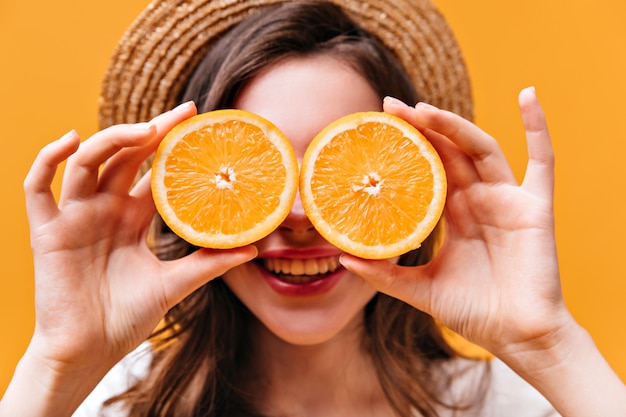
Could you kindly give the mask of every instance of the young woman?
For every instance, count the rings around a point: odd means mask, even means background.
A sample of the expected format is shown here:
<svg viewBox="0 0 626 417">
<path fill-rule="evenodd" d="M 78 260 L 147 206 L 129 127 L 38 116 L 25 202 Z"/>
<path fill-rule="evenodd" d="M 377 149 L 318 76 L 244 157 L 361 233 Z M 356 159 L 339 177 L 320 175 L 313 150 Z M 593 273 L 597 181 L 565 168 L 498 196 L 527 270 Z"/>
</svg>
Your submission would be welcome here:
<svg viewBox="0 0 626 417">
<path fill-rule="evenodd" d="M 445 23 L 430 3 L 416 0 L 406 18 L 393 13 L 397 5 L 378 1 L 355 6 L 349 3 L 297 2 L 264 5 L 243 19 L 248 2 L 216 3 L 199 1 L 190 5 L 156 1 L 134 26 L 148 28 L 167 49 L 160 50 L 132 30 L 124 40 L 105 82 L 102 121 L 108 127 L 81 144 L 74 132 L 42 149 L 25 182 L 37 280 L 37 324 L 33 339 L 0 406 L 0 416 L 56 416 L 75 415 L 104 415 L 155 416 L 449 416 L 545 416 L 560 413 L 565 416 L 619 416 L 626 411 L 626 390 L 564 306 L 560 290 L 552 217 L 553 159 L 545 121 L 532 88 L 520 93 L 520 105 L 529 144 L 529 169 L 522 185 L 517 184 L 496 142 L 471 123 L 471 103 L 465 70 Z M 323 240 L 305 216 L 298 199 L 281 227 L 252 247 L 223 251 L 192 248 L 156 220 L 146 175 L 133 186 L 137 172 L 168 130 L 197 111 L 231 107 L 252 111 L 274 122 L 288 137 L 300 159 L 313 136 L 333 120 L 356 111 L 385 109 L 410 121 L 430 139 L 442 156 L 450 183 L 444 244 L 436 254 L 439 230 L 420 249 L 389 261 L 367 261 L 344 254 Z M 434 318 L 489 350 L 503 361 L 482 362 L 462 358 L 447 344 Z M 418 21 L 425 18 L 408 46 L 443 45 L 444 54 L 419 61 L 388 37 L 404 21 Z M 49 188 L 57 164 L 68 159 L 60 201 L 55 203 Z M 210 20 L 222 12 L 219 22 L 241 21 L 225 33 L 211 33 L 218 25 Z M 314 270 L 309 275 L 284 273 L 294 264 L 307 261 Z M 144 123 L 124 124 L 161 111 L 175 101 L 185 103 Z M 187 12 L 208 23 L 203 41 L 193 45 L 199 29 Z M 149 57 L 172 61 L 165 74 Z M 403 104 L 425 101 L 453 110 L 466 118 L 421 102 L 413 108 Z M 186 39 L 172 22 L 186 22 L 189 34 Z M 503 365 L 508 364 L 543 396 Z M 175 58 L 193 56 L 200 56 L 179 64 Z M 297 289 L 309 285 L 305 296 Z"/>
</svg>

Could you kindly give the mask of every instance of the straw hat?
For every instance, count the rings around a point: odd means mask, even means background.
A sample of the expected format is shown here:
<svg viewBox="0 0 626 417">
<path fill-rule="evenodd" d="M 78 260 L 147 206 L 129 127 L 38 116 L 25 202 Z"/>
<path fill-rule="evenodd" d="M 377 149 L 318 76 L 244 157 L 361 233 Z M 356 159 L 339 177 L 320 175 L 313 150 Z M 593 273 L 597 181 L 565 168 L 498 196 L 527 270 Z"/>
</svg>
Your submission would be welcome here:
<svg viewBox="0 0 626 417">
<path fill-rule="evenodd" d="M 271 4 L 282 3 L 288 0 L 154 0 L 139 16 L 126 32 L 115 50 L 104 78 L 100 100 L 99 122 L 102 127 L 120 123 L 130 123 L 148 120 L 174 106 L 176 98 L 196 65 L 219 36 L 257 9 Z M 470 84 L 465 63 L 454 35 L 438 9 L 428 0 L 330 0 L 342 8 L 356 23 L 376 36 L 395 53 L 411 77 L 421 97 L 435 106 L 453 111 L 469 119 L 473 118 L 473 110 Z"/>
</svg>

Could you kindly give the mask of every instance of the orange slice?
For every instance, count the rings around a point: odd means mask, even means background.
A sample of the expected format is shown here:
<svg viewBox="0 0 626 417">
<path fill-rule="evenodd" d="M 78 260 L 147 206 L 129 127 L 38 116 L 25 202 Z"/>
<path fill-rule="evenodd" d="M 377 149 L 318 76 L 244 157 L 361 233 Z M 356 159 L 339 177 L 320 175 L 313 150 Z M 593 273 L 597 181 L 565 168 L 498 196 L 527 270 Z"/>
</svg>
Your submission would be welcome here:
<svg viewBox="0 0 626 417">
<path fill-rule="evenodd" d="M 313 139 L 303 158 L 300 176 L 300 191 L 305 212 L 315 227 L 326 240 L 344 251 L 363 258 L 378 259 L 393 258 L 418 247 L 434 228 L 442 214 L 446 196 L 447 184 L 443 165 L 436 151 L 417 129 L 400 118 L 381 112 L 363 112 L 346 116 L 329 125 Z"/>
<path fill-rule="evenodd" d="M 295 154 L 289 141 L 278 128 L 268 121 L 254 114 L 239 110 L 219 110 L 198 115 L 183 122 L 170 131 L 159 146 L 152 165 L 151 186 L 156 207 L 166 224 L 178 235 L 194 245 L 213 248 L 230 248 L 242 246 L 255 242 L 272 232 L 287 216 L 293 204 L 297 190 L 298 166 Z"/>
</svg>

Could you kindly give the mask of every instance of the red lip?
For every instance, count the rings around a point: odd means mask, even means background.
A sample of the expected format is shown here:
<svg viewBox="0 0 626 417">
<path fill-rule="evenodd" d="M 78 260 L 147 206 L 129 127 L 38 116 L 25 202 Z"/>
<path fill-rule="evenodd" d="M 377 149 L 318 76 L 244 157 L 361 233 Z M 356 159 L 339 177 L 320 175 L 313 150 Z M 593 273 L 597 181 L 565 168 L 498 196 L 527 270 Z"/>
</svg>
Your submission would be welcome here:
<svg viewBox="0 0 626 417">
<path fill-rule="evenodd" d="M 334 248 L 318 248 L 314 249 L 308 248 L 306 249 L 286 249 L 263 251 L 259 252 L 258 258 L 299 258 L 303 259 L 312 258 L 317 258 L 333 256 L 338 256 L 343 253 Z"/>
<path fill-rule="evenodd" d="M 290 283 L 281 280 L 276 276 L 260 265 L 256 265 L 261 275 L 272 290 L 281 295 L 291 297 L 297 297 L 321 295 L 329 291 L 340 281 L 346 270 L 342 267 L 329 274 L 325 275 L 321 278 L 310 282 L 298 284 Z"/>
</svg>

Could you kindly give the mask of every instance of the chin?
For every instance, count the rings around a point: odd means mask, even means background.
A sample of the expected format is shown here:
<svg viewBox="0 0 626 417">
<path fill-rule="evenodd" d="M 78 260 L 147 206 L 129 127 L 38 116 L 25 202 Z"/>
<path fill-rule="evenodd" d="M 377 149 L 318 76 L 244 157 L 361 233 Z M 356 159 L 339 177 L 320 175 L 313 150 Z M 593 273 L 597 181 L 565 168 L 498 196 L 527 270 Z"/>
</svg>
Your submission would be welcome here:
<svg viewBox="0 0 626 417">
<path fill-rule="evenodd" d="M 306 320 L 296 322 L 292 319 L 290 320 L 276 320 L 276 317 L 269 318 L 268 320 L 258 317 L 257 318 L 262 327 L 261 332 L 266 332 L 272 337 L 286 344 L 293 346 L 318 346 L 341 340 L 345 338 L 351 338 L 362 335 L 364 315 L 362 309 L 356 315 L 346 322 L 345 319 L 341 321 L 334 320 L 329 317 L 319 317 L 316 319 L 310 317 Z"/>
<path fill-rule="evenodd" d="M 336 267 L 309 279 L 287 276 L 284 271 L 277 272 L 270 262 L 270 269 L 265 261 L 255 261 L 234 269 L 224 275 L 224 280 L 231 290 L 259 322 L 259 337 L 268 336 L 276 341 L 295 346 L 310 346 L 323 344 L 335 340 L 362 334 L 365 306 L 375 296 L 376 291 L 370 287 L 359 277 L 351 273 L 342 267 Z"/>
</svg>

